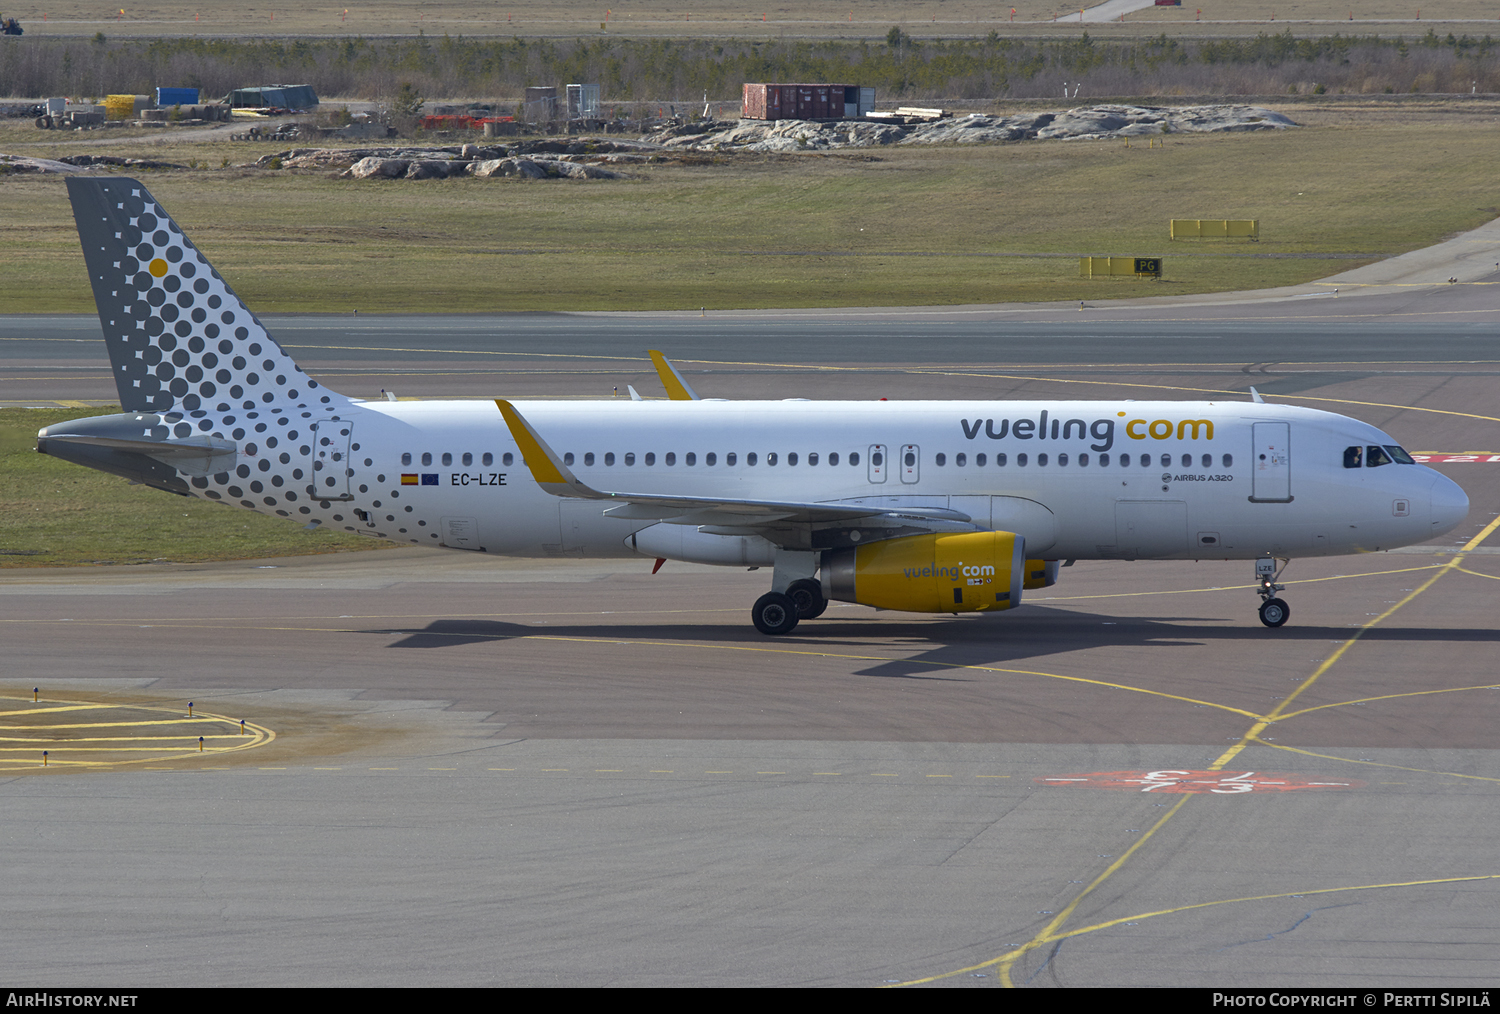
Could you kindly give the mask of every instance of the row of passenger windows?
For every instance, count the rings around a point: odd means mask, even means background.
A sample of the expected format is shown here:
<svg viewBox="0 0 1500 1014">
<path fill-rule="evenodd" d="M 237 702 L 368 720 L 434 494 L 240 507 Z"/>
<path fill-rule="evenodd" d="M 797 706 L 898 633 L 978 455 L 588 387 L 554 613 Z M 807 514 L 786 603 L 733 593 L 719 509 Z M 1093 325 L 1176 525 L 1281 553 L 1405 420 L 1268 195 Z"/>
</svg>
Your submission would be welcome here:
<svg viewBox="0 0 1500 1014">
<path fill-rule="evenodd" d="M 824 459 L 829 466 L 838 466 L 843 459 L 849 466 L 859 466 L 861 459 L 859 452 L 851 452 L 841 458 L 840 452 L 829 452 Z M 586 452 L 581 456 L 584 467 L 592 466 L 600 459 L 605 466 L 616 465 L 616 453 L 607 451 L 597 460 L 594 452 Z M 685 466 L 695 466 L 700 462 L 697 452 L 685 452 L 680 459 Z M 719 463 L 719 455 L 715 452 L 706 452 L 702 457 L 703 466 L 713 467 Z M 676 466 L 679 460 L 677 452 L 665 452 L 660 458 L 665 466 Z M 726 452 L 723 457 L 724 466 L 736 466 L 741 462 L 737 452 Z M 746 452 L 744 456 L 744 465 L 755 466 L 763 460 L 757 452 Z M 639 457 L 644 466 L 653 466 L 657 464 L 656 452 L 646 452 Z M 764 454 L 764 464 L 775 467 L 782 459 L 776 451 Z M 619 459 L 626 466 L 633 466 L 638 462 L 635 452 L 624 452 Z M 798 452 L 787 452 L 785 456 L 785 463 L 790 466 L 798 465 L 803 459 Z M 821 462 L 818 451 L 805 454 L 806 465 L 816 466 Z M 563 455 L 564 465 L 574 465 L 576 456 L 572 451 Z M 883 463 L 883 455 L 877 452 L 871 456 L 872 463 L 878 466 Z"/>
<path fill-rule="evenodd" d="M 1054 459 L 1044 452 L 1035 455 L 1035 465 L 1046 466 L 1053 460 L 1057 466 L 1068 466 L 1071 461 L 1079 467 L 1091 466 L 1091 456 L 1088 452 L 1079 453 L 1072 457 L 1066 452 L 1056 454 Z M 1119 467 L 1131 467 L 1136 460 L 1131 454 L 1123 453 L 1116 456 Z M 1111 456 L 1108 452 L 1099 454 L 1092 460 L 1100 467 L 1111 466 Z M 1174 466 L 1174 456 L 1169 453 L 1162 453 L 1159 458 L 1160 467 L 1169 468 Z M 1213 455 L 1205 453 L 1197 460 L 1200 468 L 1213 468 Z M 1185 453 L 1180 456 L 1180 466 L 1185 469 L 1194 467 L 1194 455 Z M 1153 467 L 1153 455 L 1143 452 L 1139 457 L 1139 467 Z M 974 467 L 985 467 L 988 462 L 986 453 L 976 453 L 973 460 Z M 1028 454 L 1023 452 L 1015 455 L 1015 464 L 1020 467 L 1028 466 L 1030 460 Z M 961 451 L 954 456 L 954 465 L 961 468 L 967 466 L 967 455 Z M 994 466 L 1005 467 L 1008 463 L 1008 456 L 1004 453 L 994 454 Z M 1233 455 L 1223 454 L 1221 460 L 1223 469 L 1233 466 Z M 939 466 L 946 465 L 946 454 L 939 453 L 934 456 L 934 463 Z M 906 467 L 915 465 L 915 455 L 907 454 Z"/>
<path fill-rule="evenodd" d="M 462 466 L 467 467 L 474 465 L 474 455 L 469 452 L 465 452 L 459 456 Z M 452 466 L 454 462 L 454 454 L 447 452 L 440 454 L 440 461 L 443 466 Z M 425 452 L 420 455 L 420 465 L 425 466 L 432 466 L 434 457 L 433 453 Z M 481 455 L 481 466 L 491 466 L 494 462 L 494 455 L 488 451 Z M 410 466 L 414 465 L 413 456 L 409 451 L 401 455 L 401 465 Z M 512 455 L 507 453 L 503 455 L 503 463 L 509 466 L 512 462 Z"/>
<path fill-rule="evenodd" d="M 1393 445 L 1369 445 L 1365 447 L 1354 445 L 1344 449 L 1344 468 L 1376 467 L 1393 463 L 1414 464 L 1415 460 L 1401 447 Z"/>
<path fill-rule="evenodd" d="M 1080 467 L 1090 467 L 1092 457 L 1086 451 L 1072 455 L 1064 451 L 1052 456 L 1045 452 L 1035 455 L 1036 466 L 1046 466 L 1054 461 L 1057 466 L 1068 466 L 1070 461 Z M 960 451 L 953 456 L 954 467 L 969 466 L 969 454 Z M 973 456 L 973 467 L 987 467 L 991 456 L 976 452 Z M 1111 466 L 1111 455 L 1106 452 L 1097 454 L 1092 460 L 1100 467 Z M 1136 460 L 1131 454 L 1121 453 L 1115 459 L 1120 467 L 1130 467 Z M 917 453 L 907 450 L 902 461 L 906 468 L 917 466 Z M 859 466 L 861 458 L 859 452 L 849 452 L 841 458 L 851 466 Z M 677 452 L 664 452 L 661 462 L 668 467 L 678 464 Z M 637 464 L 636 452 L 624 452 L 619 458 L 626 467 Z M 644 452 L 640 462 L 647 467 L 657 465 L 656 452 Z M 993 466 L 1005 467 L 1010 463 L 1007 453 L 993 454 Z M 697 466 L 697 452 L 684 452 L 681 462 L 686 466 Z M 755 466 L 762 460 L 756 451 L 744 454 L 744 465 Z M 735 466 L 740 462 L 737 452 L 728 452 L 723 455 L 725 466 Z M 1160 467 L 1173 468 L 1175 458 L 1168 452 L 1159 456 Z M 705 452 L 702 464 L 711 467 L 718 464 L 717 452 Z M 796 467 L 802 459 L 797 452 L 786 452 L 785 464 Z M 838 466 L 841 460 L 840 452 L 829 452 L 824 459 L 829 466 Z M 1144 452 L 1138 456 L 1140 467 L 1153 467 L 1153 455 Z M 1205 453 L 1197 460 L 1201 468 L 1213 468 L 1213 455 Z M 590 467 L 596 465 L 596 452 L 584 452 L 581 464 Z M 776 451 L 764 454 L 765 465 L 776 466 L 781 459 Z M 1031 463 L 1029 455 L 1023 452 L 1015 455 L 1015 466 L 1024 467 Z M 1194 455 L 1185 453 L 1180 456 L 1180 467 L 1194 468 Z M 808 452 L 804 458 L 808 467 L 820 464 L 819 452 Z M 465 451 L 458 459 L 465 468 L 474 465 L 474 454 Z M 602 454 L 602 465 L 614 466 L 617 461 L 615 451 Z M 875 452 L 870 457 L 871 465 L 878 467 L 885 465 L 883 453 Z M 440 463 L 446 467 L 454 465 L 454 454 L 445 452 L 440 455 Z M 947 466 L 948 456 L 939 451 L 932 461 L 938 467 Z M 421 466 L 432 466 L 434 457 L 431 452 L 420 454 Z M 514 454 L 507 452 L 501 455 L 501 464 L 508 467 L 514 464 Z M 575 453 L 566 451 L 562 460 L 567 467 L 576 464 Z M 486 452 L 481 455 L 482 467 L 494 464 L 494 454 Z M 1232 468 L 1233 455 L 1223 454 L 1220 461 L 1223 468 Z M 403 466 L 413 466 L 413 455 L 409 451 L 400 458 Z M 1373 454 L 1381 448 L 1371 447 L 1370 465 L 1389 463 L 1389 458 L 1377 462 Z M 1360 467 L 1358 463 L 1352 464 L 1347 450 L 1344 467 Z M 1408 463 L 1412 460 L 1398 448 L 1392 448 L 1403 456 Z"/>
</svg>

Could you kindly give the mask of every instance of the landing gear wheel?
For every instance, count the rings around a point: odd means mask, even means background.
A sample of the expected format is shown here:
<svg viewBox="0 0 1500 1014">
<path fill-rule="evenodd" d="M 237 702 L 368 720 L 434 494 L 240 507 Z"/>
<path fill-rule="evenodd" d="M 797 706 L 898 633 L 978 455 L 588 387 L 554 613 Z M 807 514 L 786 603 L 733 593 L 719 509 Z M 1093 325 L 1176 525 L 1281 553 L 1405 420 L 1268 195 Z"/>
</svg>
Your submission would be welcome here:
<svg viewBox="0 0 1500 1014">
<path fill-rule="evenodd" d="M 814 579 L 806 578 L 795 581 L 787 588 L 786 595 L 795 605 L 799 620 L 809 620 L 820 616 L 827 608 L 827 601 L 823 596 L 820 582 Z"/>
<path fill-rule="evenodd" d="M 758 599 L 752 609 L 752 620 L 757 630 L 764 634 L 773 636 L 790 633 L 797 625 L 799 617 L 796 605 L 792 599 L 786 595 L 776 592 L 769 592 Z"/>
<path fill-rule="evenodd" d="M 1269 598 L 1259 607 L 1259 616 L 1262 623 L 1268 627 L 1275 628 L 1282 626 L 1287 620 L 1290 614 L 1289 606 L 1285 601 L 1278 598 Z"/>
</svg>

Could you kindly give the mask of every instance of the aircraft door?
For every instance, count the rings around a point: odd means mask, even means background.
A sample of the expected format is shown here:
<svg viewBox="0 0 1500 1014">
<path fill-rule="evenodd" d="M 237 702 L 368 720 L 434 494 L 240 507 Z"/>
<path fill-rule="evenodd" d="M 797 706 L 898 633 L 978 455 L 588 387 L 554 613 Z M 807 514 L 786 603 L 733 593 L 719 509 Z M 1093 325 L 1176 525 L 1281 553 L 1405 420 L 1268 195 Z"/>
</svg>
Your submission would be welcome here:
<svg viewBox="0 0 1500 1014">
<path fill-rule="evenodd" d="M 915 484 L 919 482 L 920 454 L 918 445 L 902 445 L 899 459 L 901 481 L 906 484 Z"/>
<path fill-rule="evenodd" d="M 1250 498 L 1251 502 L 1290 502 L 1293 498 L 1290 492 L 1290 424 L 1283 422 L 1259 422 L 1253 424 L 1252 491 Z"/>
<path fill-rule="evenodd" d="M 314 450 L 312 458 L 312 478 L 307 492 L 319 499 L 336 500 L 352 499 L 349 489 L 352 470 L 349 454 L 353 424 L 347 420 L 324 419 L 314 422 Z"/>
<path fill-rule="evenodd" d="M 868 482 L 873 483 L 882 483 L 886 482 L 887 452 L 887 445 L 870 445 L 868 449 L 867 463 L 868 471 Z"/>
</svg>

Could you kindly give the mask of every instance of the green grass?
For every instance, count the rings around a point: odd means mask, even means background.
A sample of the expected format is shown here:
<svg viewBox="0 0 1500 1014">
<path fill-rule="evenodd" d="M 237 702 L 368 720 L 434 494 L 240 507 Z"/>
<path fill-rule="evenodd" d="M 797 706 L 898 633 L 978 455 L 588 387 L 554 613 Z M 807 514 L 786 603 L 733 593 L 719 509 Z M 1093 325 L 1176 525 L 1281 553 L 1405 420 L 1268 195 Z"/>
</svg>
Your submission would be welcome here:
<svg viewBox="0 0 1500 1014">
<path fill-rule="evenodd" d="M 1253 288 L 1309 281 L 1356 266 L 1358 260 L 1227 257 L 1223 254 L 1395 254 L 1436 242 L 1495 217 L 1492 131 L 1471 125 L 1366 120 L 1280 133 L 1168 137 L 1165 149 L 1118 142 L 1035 142 L 977 147 L 886 149 L 836 155 L 699 157 L 684 164 L 643 166 L 632 181 L 340 181 L 327 174 L 241 170 L 149 173 L 141 177 L 252 308 L 260 312 L 725 309 L 1089 299 Z M 0 246 L 28 254 L 8 262 L 0 312 L 82 311 L 92 306 L 61 179 L 13 177 L 0 188 Z M 1003 254 L 1163 255 L 1165 281 L 1080 280 L 1074 260 Z M 1259 218 L 1262 242 L 1168 242 L 1167 222 L 1172 217 Z M 217 165 L 219 146 L 203 145 L 200 156 Z M 171 152 L 143 145 L 141 152 L 171 158 Z"/>
<path fill-rule="evenodd" d="M 307 532 L 294 522 L 155 490 L 35 452 L 35 435 L 39 428 L 64 420 L 120 411 L 114 407 L 102 411 L 0 408 L 0 568 L 102 564 L 187 563 L 385 548 L 386 543 L 353 535 L 323 531 Z"/>
</svg>

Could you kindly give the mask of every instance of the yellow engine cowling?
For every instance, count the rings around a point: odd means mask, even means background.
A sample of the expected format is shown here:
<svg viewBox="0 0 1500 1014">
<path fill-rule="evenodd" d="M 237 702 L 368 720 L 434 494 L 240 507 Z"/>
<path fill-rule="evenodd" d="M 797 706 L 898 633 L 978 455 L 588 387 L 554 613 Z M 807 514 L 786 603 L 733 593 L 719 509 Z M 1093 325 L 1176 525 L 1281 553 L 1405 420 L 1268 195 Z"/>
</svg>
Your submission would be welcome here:
<svg viewBox="0 0 1500 1014">
<path fill-rule="evenodd" d="M 822 563 L 822 587 L 826 598 L 897 610 L 952 613 L 1009 609 L 1019 604 L 1027 573 L 1023 537 L 1006 531 L 908 536 L 825 553 Z"/>
<path fill-rule="evenodd" d="M 1055 584 L 1058 578 L 1060 562 L 1055 560 L 1051 561 L 1028 559 L 1025 563 L 1025 578 L 1023 584 L 1024 589 L 1028 590 L 1049 587 Z"/>
</svg>

